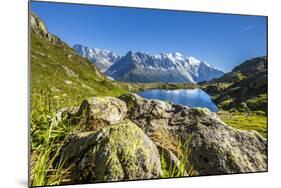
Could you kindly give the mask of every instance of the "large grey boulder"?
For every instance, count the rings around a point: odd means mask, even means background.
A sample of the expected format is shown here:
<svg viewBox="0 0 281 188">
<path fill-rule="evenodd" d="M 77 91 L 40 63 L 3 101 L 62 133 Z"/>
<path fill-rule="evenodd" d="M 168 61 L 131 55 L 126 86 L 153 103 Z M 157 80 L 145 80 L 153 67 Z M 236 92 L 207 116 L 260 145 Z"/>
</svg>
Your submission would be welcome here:
<svg viewBox="0 0 281 188">
<path fill-rule="evenodd" d="M 127 112 L 127 107 L 125 102 L 117 98 L 111 97 L 93 97 L 87 99 L 83 101 L 76 115 L 76 117 L 80 117 L 80 120 L 84 121 L 87 128 L 92 128 L 96 130 L 102 127 L 109 125 L 116 124 L 122 122 Z"/>
<path fill-rule="evenodd" d="M 85 99 L 79 107 L 71 107 L 63 108 L 57 111 L 56 115 L 53 117 L 51 125 L 55 126 L 59 124 L 60 122 L 64 121 L 63 123 L 80 127 L 76 128 L 85 131 L 97 130 L 109 125 L 116 124 L 122 122 L 127 112 L 127 107 L 125 102 L 117 98 L 111 97 L 90 97 L 92 98 Z"/>
<path fill-rule="evenodd" d="M 248 172 L 267 171 L 267 140 L 255 132 L 241 131 L 228 126 L 214 113 L 205 108 L 190 109 L 186 107 L 156 100 L 150 100 L 144 99 L 135 94 L 125 94 L 119 98 L 125 101 L 128 107 L 127 117 L 144 130 L 147 135 L 161 144 L 166 144 L 167 137 L 176 138 L 178 135 L 183 145 L 189 136 L 191 138 L 188 144 L 188 160 L 199 175 L 215 174 L 222 174 Z M 154 137 L 164 131 L 168 136 Z"/>
<path fill-rule="evenodd" d="M 161 177 L 162 173 L 159 153 L 156 145 L 152 142 L 148 136 L 146 136 L 140 128 L 129 120 L 124 120 L 123 122 L 101 129 L 96 132 L 91 132 L 77 133 L 69 137 L 67 144 L 64 145 L 61 151 L 58 161 L 64 161 L 64 166 L 68 167 L 72 165 L 71 172 L 69 179 L 71 181 L 65 183 L 81 182 L 82 183 L 88 182 L 109 181 L 123 180 L 140 179 L 157 178 Z"/>
<path fill-rule="evenodd" d="M 192 163 L 194 167 L 199 173 L 201 175 L 234 173 L 267 171 L 267 143 L 265 139 L 256 132 L 252 132 L 236 130 L 223 124 L 217 124 L 209 126 L 205 124 L 197 123 L 199 124 L 194 125 L 192 132 L 192 139 L 189 145 L 190 152 L 189 159 Z"/>
</svg>

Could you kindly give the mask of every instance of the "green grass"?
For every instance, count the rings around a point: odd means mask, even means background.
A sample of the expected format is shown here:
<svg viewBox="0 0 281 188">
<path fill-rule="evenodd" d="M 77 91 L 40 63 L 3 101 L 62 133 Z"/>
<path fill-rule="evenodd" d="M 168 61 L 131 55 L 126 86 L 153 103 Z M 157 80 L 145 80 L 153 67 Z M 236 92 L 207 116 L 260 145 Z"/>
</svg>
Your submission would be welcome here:
<svg viewBox="0 0 281 188">
<path fill-rule="evenodd" d="M 31 127 L 30 131 L 31 137 L 31 180 L 30 184 L 33 186 L 56 185 L 59 185 L 66 181 L 70 172 L 71 166 L 63 167 L 64 161 L 56 161 L 62 146 L 64 145 L 65 137 L 72 133 L 76 131 L 81 127 L 68 121 L 61 121 L 56 125 L 52 123 L 52 119 L 55 115 L 58 110 L 65 106 L 71 106 L 76 103 L 76 101 L 66 100 L 66 101 L 55 99 L 53 95 L 47 92 L 42 92 L 40 97 L 36 96 L 32 96 L 31 101 Z M 62 115 L 62 119 L 66 119 L 66 115 Z"/>
<path fill-rule="evenodd" d="M 266 102 L 267 100 L 267 94 L 261 94 L 256 97 L 252 98 L 247 101 L 248 103 L 257 104 L 258 104 L 262 102 Z"/>
<path fill-rule="evenodd" d="M 189 136 L 184 142 L 182 145 L 180 140 L 173 142 L 177 142 L 176 155 L 178 157 L 179 161 L 179 166 L 174 165 L 170 162 L 166 161 L 164 156 L 163 151 L 160 156 L 161 164 L 161 168 L 163 173 L 162 177 L 165 178 L 179 177 L 186 176 L 193 176 L 197 174 L 192 165 L 189 163 L 188 158 L 189 153 L 188 144 L 190 143 L 192 136 Z"/>
<path fill-rule="evenodd" d="M 252 114 L 242 113 L 237 112 L 231 113 L 224 111 L 218 113 L 220 117 L 225 123 L 234 128 L 240 129 L 243 130 L 251 130 L 256 131 L 264 137 L 267 138 L 267 118 L 264 112 L 256 111 L 258 112 L 253 112 Z"/>
<path fill-rule="evenodd" d="M 247 77 L 240 72 L 237 72 L 235 76 L 236 77 L 235 81 L 237 82 L 242 80 L 246 78 Z"/>
<path fill-rule="evenodd" d="M 76 54 L 73 49 L 62 43 L 59 45 L 53 43 L 38 34 L 32 33 L 31 38 L 31 115 L 30 119 L 31 123 L 31 128 L 30 132 L 31 136 L 31 186 L 58 185 L 67 177 L 68 169 L 63 168 L 63 162 L 54 163 L 64 139 L 67 135 L 74 131 L 74 126 L 62 123 L 54 127 L 51 124 L 52 118 L 58 110 L 64 107 L 77 106 L 86 98 L 94 96 L 117 96 L 129 92 L 116 82 L 113 82 L 105 78 L 92 63 Z"/>
<path fill-rule="evenodd" d="M 32 186 L 53 185 L 58 185 L 61 183 L 68 172 L 68 169 L 63 168 L 63 162 L 58 163 L 56 166 L 53 166 L 54 161 L 58 155 L 61 145 L 54 143 L 56 142 L 50 142 L 47 138 L 44 144 L 40 145 L 40 148 L 35 149 L 34 152 L 37 154 L 32 156 L 36 159 L 34 159 L 34 165 L 32 169 Z"/>
<path fill-rule="evenodd" d="M 252 109 L 262 109 L 263 111 L 267 111 L 267 101 L 268 97 L 267 94 L 261 94 L 257 96 L 247 100 L 246 102 L 247 106 L 251 108 Z"/>
<path fill-rule="evenodd" d="M 219 106 L 221 109 L 226 109 L 230 107 L 228 106 L 231 106 L 233 102 L 233 98 L 231 98 L 226 100 L 225 100 L 220 103 Z"/>
<path fill-rule="evenodd" d="M 54 185 L 58 185 L 62 181 L 63 177 L 67 172 L 67 170 L 62 168 L 62 163 L 58 163 L 58 165 L 52 166 L 54 161 L 57 156 L 62 144 L 61 140 L 70 132 L 71 127 L 67 125 L 62 125 L 54 127 L 51 124 L 51 117 L 55 114 L 56 108 L 60 105 L 50 101 L 52 97 L 48 94 L 44 95 L 44 94 L 40 97 L 33 97 L 31 101 L 32 102 L 31 121 L 31 150 L 32 154 L 31 159 L 31 185 L 33 186 Z"/>
<path fill-rule="evenodd" d="M 207 92 L 211 97 L 212 99 L 216 99 L 219 95 L 221 93 L 230 86 L 231 86 L 231 84 L 226 82 L 224 83 L 210 83 L 206 82 L 208 83 L 204 83 L 200 85 L 200 88 Z"/>
</svg>

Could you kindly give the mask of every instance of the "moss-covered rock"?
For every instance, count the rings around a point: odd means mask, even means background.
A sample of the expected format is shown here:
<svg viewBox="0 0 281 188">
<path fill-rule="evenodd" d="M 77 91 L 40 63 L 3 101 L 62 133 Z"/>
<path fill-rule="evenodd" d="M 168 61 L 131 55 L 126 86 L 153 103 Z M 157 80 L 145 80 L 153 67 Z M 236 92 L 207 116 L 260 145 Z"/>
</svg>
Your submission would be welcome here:
<svg viewBox="0 0 281 188">
<path fill-rule="evenodd" d="M 127 120 L 115 125 L 109 126 L 96 132 L 78 133 L 70 137 L 68 143 L 62 148 L 59 160 L 65 162 L 65 166 L 69 166 L 74 165 L 70 178 L 71 182 L 82 182 L 80 183 L 88 182 L 107 181 L 122 180 L 139 179 L 156 178 L 161 177 L 162 173 L 159 153 L 155 144 L 143 132 L 140 128 L 129 120 Z"/>
</svg>

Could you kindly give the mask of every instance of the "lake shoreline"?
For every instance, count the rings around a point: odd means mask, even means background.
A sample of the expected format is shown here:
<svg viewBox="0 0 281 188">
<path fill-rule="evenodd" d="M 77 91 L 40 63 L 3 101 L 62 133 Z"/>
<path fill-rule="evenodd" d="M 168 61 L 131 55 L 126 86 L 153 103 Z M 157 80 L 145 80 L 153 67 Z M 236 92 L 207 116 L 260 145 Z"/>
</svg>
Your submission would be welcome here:
<svg viewBox="0 0 281 188">
<path fill-rule="evenodd" d="M 216 114 L 229 126 L 237 129 L 249 131 L 250 130 L 255 131 L 262 135 L 264 138 L 268 138 L 267 137 L 266 118 L 267 118 L 266 114 L 258 111 L 248 112 L 241 112 L 237 111 L 225 110 L 221 109 L 218 104 L 214 101 L 214 97 L 205 90 L 203 86 L 197 85 L 199 87 L 190 88 L 168 89 L 157 89 L 159 88 L 153 89 L 139 90 L 136 94 L 140 95 L 139 94 L 140 92 L 144 92 L 154 90 L 164 90 L 168 91 L 183 90 L 188 89 L 186 90 L 198 89 L 202 90 L 204 92 L 209 96 L 211 101 L 216 105 L 217 109 L 217 111 L 213 111 L 208 108 L 211 111 Z M 183 104 L 179 104 L 179 105 L 183 105 L 188 107 L 192 109 L 197 107 L 191 107 Z M 172 101 L 168 101 L 168 102 L 175 103 Z M 141 96 L 145 98 L 147 97 L 145 97 L 141 95 Z M 152 98 L 147 98 L 149 99 L 154 99 Z M 167 101 L 167 100 L 161 100 L 163 101 Z M 162 99 L 158 99 L 156 100 L 160 100 Z"/>
<path fill-rule="evenodd" d="M 197 84 L 189 83 L 152 83 L 131 83 L 127 82 L 115 81 L 117 84 L 121 85 L 121 87 L 130 92 L 137 92 L 152 89 L 163 89 L 167 90 L 184 89 L 191 89 L 200 88 L 201 86 Z"/>
<path fill-rule="evenodd" d="M 193 108 L 200 107 L 207 108 L 211 111 L 216 113 L 219 109 L 216 104 L 212 101 L 211 97 L 203 90 L 199 88 L 193 88 L 191 89 L 175 89 L 171 90 L 167 89 L 151 89 L 137 92 L 138 95 L 144 98 L 149 99 L 155 99 L 165 101 L 167 101 L 175 104 L 187 106 L 189 108 Z"/>
</svg>

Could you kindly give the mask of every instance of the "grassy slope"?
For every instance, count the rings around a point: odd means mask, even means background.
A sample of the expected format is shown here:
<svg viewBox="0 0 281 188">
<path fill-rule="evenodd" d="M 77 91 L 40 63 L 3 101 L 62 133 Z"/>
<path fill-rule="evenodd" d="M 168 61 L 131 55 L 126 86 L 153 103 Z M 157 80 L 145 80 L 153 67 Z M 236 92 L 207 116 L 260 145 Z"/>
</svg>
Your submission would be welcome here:
<svg viewBox="0 0 281 188">
<path fill-rule="evenodd" d="M 223 121 L 228 125 L 235 128 L 243 130 L 253 130 L 259 133 L 264 137 L 266 138 L 267 136 L 267 118 L 264 113 L 260 112 L 261 113 L 256 112 L 252 114 L 241 113 L 241 112 L 232 113 L 225 111 L 220 111 L 218 114 Z"/>
<path fill-rule="evenodd" d="M 267 57 L 259 57 L 248 60 L 237 66 L 230 72 L 225 74 L 221 77 L 217 79 L 207 82 L 202 83 L 202 88 L 206 90 L 210 94 L 221 109 L 226 110 L 250 111 L 254 111 L 261 110 L 267 112 Z"/>
<path fill-rule="evenodd" d="M 228 73 L 217 79 L 207 82 L 201 82 L 201 88 L 211 95 L 214 100 L 221 110 L 218 114 L 224 122 L 233 127 L 244 130 L 253 130 L 259 132 L 262 136 L 267 137 L 267 75 L 267 58 L 265 57 L 253 58 L 255 59 L 248 60 L 234 68 L 232 72 Z"/>
<path fill-rule="evenodd" d="M 62 42 L 58 43 L 54 43 L 38 33 L 32 31 L 31 36 L 31 125 L 31 182 L 32 186 L 55 185 L 62 183 L 64 177 L 67 172 L 59 166 L 52 166 L 52 161 L 56 158 L 56 153 L 61 146 L 63 138 L 74 130 L 68 125 L 61 125 L 53 128 L 50 123 L 52 118 L 58 109 L 68 106 L 75 106 L 80 104 L 83 99 L 93 96 L 118 96 L 129 91 L 118 83 L 109 80 L 104 77 L 92 63 L 76 54 L 73 49 Z"/>
<path fill-rule="evenodd" d="M 126 90 L 104 77 L 92 63 L 76 54 L 73 49 L 69 47 L 65 44 L 57 45 L 34 33 L 31 37 L 31 94 L 34 96 L 39 95 L 43 92 L 47 92 L 57 100 L 63 101 L 66 100 L 71 100 L 75 103 L 80 103 L 82 99 L 91 96 L 105 95 L 116 96 L 126 92 Z"/>
</svg>

